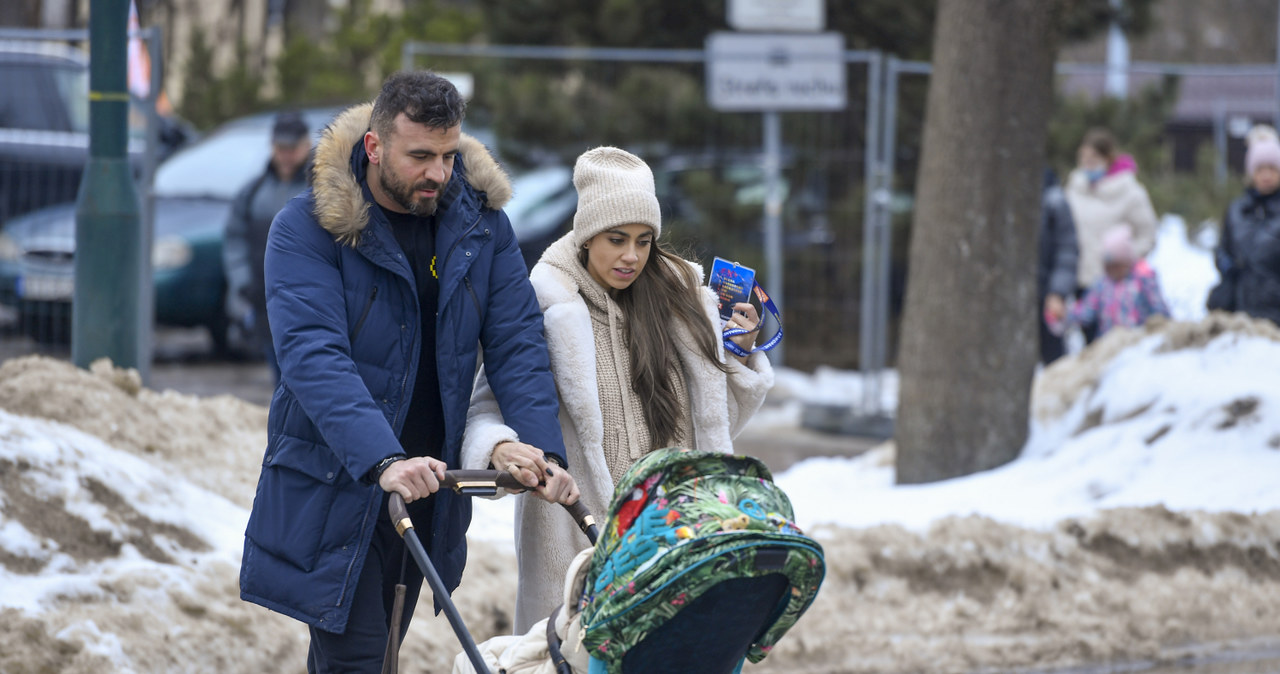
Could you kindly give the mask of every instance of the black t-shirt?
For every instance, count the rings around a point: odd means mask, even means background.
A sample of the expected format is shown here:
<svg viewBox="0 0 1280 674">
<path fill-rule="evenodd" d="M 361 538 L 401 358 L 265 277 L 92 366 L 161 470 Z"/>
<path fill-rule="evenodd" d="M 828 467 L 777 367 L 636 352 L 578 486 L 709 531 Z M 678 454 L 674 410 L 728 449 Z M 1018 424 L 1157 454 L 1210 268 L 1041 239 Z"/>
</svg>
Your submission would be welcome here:
<svg viewBox="0 0 1280 674">
<path fill-rule="evenodd" d="M 436 327 L 439 287 L 435 266 L 435 245 L 436 223 L 434 216 L 422 217 L 382 209 L 403 252 L 415 279 L 421 318 L 421 348 L 413 395 L 405 414 L 404 422 L 399 440 L 404 450 L 410 457 L 429 456 L 443 459 L 444 421 L 436 358 Z"/>
</svg>

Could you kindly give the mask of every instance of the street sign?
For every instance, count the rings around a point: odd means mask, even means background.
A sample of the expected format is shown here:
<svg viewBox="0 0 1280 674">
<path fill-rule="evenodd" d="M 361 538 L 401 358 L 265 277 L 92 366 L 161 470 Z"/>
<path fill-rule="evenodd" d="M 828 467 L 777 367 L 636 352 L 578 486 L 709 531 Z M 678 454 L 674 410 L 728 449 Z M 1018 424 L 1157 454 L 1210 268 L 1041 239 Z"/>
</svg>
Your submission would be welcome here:
<svg viewBox="0 0 1280 674">
<path fill-rule="evenodd" d="M 847 106 L 846 69 L 844 58 L 844 36 L 838 33 L 822 33 L 810 35 L 715 32 L 706 41 L 707 63 L 707 93 L 709 105 L 719 111 L 810 111 L 843 109 Z"/>
<path fill-rule="evenodd" d="M 806 31 L 815 32 L 823 30 L 825 26 L 825 0 L 729 0 L 727 20 L 730 26 L 739 30 L 776 31 Z"/>
</svg>

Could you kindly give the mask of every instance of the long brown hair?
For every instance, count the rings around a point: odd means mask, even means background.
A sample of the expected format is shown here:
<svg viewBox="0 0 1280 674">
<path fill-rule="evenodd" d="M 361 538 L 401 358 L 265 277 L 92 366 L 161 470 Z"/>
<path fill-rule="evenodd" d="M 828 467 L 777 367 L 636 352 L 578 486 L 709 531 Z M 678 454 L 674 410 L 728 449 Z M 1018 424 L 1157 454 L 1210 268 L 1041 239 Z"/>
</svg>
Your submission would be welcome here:
<svg viewBox="0 0 1280 674">
<path fill-rule="evenodd" d="M 1090 147 L 1110 165 L 1116 158 L 1116 141 L 1114 136 L 1107 129 L 1101 128 L 1091 128 L 1085 135 L 1082 141 L 1082 145 Z"/>
<path fill-rule="evenodd" d="M 728 372 L 728 366 L 719 359 L 719 345 L 704 310 L 699 293 L 700 280 L 686 261 L 666 247 L 665 243 L 654 242 L 648 262 L 630 287 L 610 293 L 626 317 L 625 332 L 630 360 L 632 385 L 642 406 L 649 435 L 655 449 L 666 446 L 676 437 L 682 412 L 670 373 L 677 366 L 676 339 L 670 328 L 672 317 L 684 326 L 693 337 L 699 351 L 721 371 Z M 587 250 L 579 253 L 579 260 L 586 265 Z"/>
</svg>

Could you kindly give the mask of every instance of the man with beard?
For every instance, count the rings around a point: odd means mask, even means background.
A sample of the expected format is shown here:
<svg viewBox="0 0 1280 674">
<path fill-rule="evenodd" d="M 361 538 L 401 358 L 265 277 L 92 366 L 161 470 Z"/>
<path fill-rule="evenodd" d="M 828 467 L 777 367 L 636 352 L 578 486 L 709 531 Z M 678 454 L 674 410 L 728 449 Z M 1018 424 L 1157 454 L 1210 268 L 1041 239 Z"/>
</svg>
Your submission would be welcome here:
<svg viewBox="0 0 1280 674">
<path fill-rule="evenodd" d="M 482 144 L 460 132 L 465 104 L 451 83 L 429 72 L 391 75 L 375 102 L 344 111 L 325 132 L 315 153 L 313 187 L 279 212 L 269 234 L 264 266 L 268 312 L 282 377 L 270 408 L 268 443 L 245 539 L 240 596 L 310 625 L 309 672 L 379 672 L 393 623 L 404 637 L 423 579 L 388 518 L 388 492 L 401 493 L 437 571 L 450 592 L 459 584 L 465 560 L 470 501 L 438 488 L 446 467 L 459 467 L 459 452 L 480 349 L 504 418 L 519 435 L 521 451 L 504 467 L 549 502 L 573 503 L 578 489 L 568 474 L 540 312 L 509 221 L 501 209 L 512 193 L 508 179 Z M 396 583 L 406 586 L 403 611 L 394 617 Z"/>
</svg>

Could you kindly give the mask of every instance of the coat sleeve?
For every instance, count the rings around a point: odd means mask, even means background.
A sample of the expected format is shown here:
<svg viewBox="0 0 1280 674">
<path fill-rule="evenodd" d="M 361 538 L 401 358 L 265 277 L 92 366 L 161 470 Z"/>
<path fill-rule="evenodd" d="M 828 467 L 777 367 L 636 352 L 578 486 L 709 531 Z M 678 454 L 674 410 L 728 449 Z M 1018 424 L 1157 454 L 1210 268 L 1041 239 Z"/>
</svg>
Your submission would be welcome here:
<svg viewBox="0 0 1280 674">
<path fill-rule="evenodd" d="M 518 434 L 505 423 L 500 409 L 482 365 L 477 374 L 468 412 L 461 453 L 462 468 L 466 470 L 480 470 L 489 468 L 494 447 L 503 442 L 520 441 Z"/>
<path fill-rule="evenodd" d="M 229 306 L 240 297 L 239 293 L 252 282 L 252 274 L 250 268 L 248 239 L 250 200 L 258 181 L 257 179 L 239 191 L 232 202 L 224 234 L 222 250 L 224 272 L 226 277 L 228 301 Z"/>
<path fill-rule="evenodd" d="M 1076 290 L 1079 255 L 1079 247 L 1074 219 L 1064 194 L 1058 188 L 1046 201 L 1045 207 L 1049 210 L 1052 225 L 1049 233 L 1053 238 L 1053 257 L 1047 287 L 1049 294 L 1056 294 L 1064 298 L 1069 297 Z"/>
<path fill-rule="evenodd" d="M 304 200 L 295 200 L 278 214 L 269 234 L 264 267 L 267 289 L 267 310 L 283 380 L 331 450 L 337 455 L 353 479 L 360 479 L 382 458 L 403 451 L 393 429 L 371 396 L 352 359 L 342 276 L 339 266 L 340 244 L 313 222 L 303 208 Z"/>
<path fill-rule="evenodd" d="M 1233 216 L 1236 211 L 1234 203 L 1223 216 L 1219 240 L 1214 252 L 1214 259 L 1220 278 L 1219 282 L 1210 292 L 1206 300 L 1206 307 L 1211 310 L 1235 311 L 1235 288 L 1239 273 L 1233 234 L 1234 229 Z"/>
<path fill-rule="evenodd" d="M 495 250 L 481 334 L 487 380 L 507 425 L 517 433 L 520 440 L 560 459 L 568 467 L 564 443 L 558 420 L 558 401 L 544 334 L 543 316 L 527 274 L 527 269 L 506 213 L 498 211 L 495 226 Z"/>
<path fill-rule="evenodd" d="M 728 400 L 729 430 L 731 438 L 736 438 L 742 431 L 750 419 L 761 407 L 769 390 L 773 387 L 775 377 L 771 364 L 764 352 L 755 352 L 748 357 L 746 365 L 733 358 L 727 358 L 725 363 L 729 366 L 728 383 Z"/>
<path fill-rule="evenodd" d="M 1151 253 L 1155 246 L 1157 233 L 1158 218 L 1146 189 L 1139 185 L 1136 195 L 1129 209 L 1129 214 L 1126 219 L 1132 229 L 1134 251 L 1138 258 L 1145 258 Z"/>
<path fill-rule="evenodd" d="M 1159 282 L 1155 272 L 1151 274 L 1140 276 L 1139 281 L 1141 290 L 1148 312 L 1143 320 L 1153 315 L 1169 317 L 1171 313 L 1163 297 Z"/>
<path fill-rule="evenodd" d="M 1097 323 L 1102 290 L 1105 280 L 1100 280 L 1091 287 L 1079 301 L 1074 304 L 1069 312 L 1066 320 L 1068 324 L 1091 326 Z"/>
<path fill-rule="evenodd" d="M 775 378 L 771 364 L 765 352 L 756 351 L 749 356 L 745 364 L 728 356 L 721 346 L 721 359 L 728 368 L 726 397 L 730 439 L 736 438 L 762 405 L 768 392 L 773 386 Z M 718 330 L 718 323 L 714 318 L 718 313 L 716 296 L 705 286 L 699 286 L 704 311 L 713 330 Z M 691 353 L 698 353 L 697 345 L 687 336 L 688 341 L 685 346 Z M 715 333 L 714 340 L 717 345 L 723 344 L 721 334 Z"/>
</svg>

